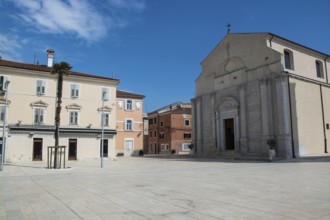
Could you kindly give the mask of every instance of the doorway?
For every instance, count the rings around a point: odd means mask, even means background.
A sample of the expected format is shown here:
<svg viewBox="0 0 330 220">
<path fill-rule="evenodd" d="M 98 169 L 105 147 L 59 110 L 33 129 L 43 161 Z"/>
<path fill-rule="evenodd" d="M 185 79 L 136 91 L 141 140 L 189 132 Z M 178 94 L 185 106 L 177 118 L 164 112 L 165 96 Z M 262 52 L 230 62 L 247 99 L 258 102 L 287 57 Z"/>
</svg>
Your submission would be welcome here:
<svg viewBox="0 0 330 220">
<path fill-rule="evenodd" d="M 68 160 L 77 160 L 77 139 L 69 139 L 69 145 Z"/>
<path fill-rule="evenodd" d="M 225 149 L 228 150 L 234 150 L 235 148 L 235 138 L 234 119 L 232 118 L 227 118 L 229 119 L 224 119 L 224 123 L 225 137 Z"/>
<path fill-rule="evenodd" d="M 33 141 L 33 156 L 32 160 L 35 161 L 41 161 L 42 159 L 42 149 L 43 139 L 41 138 L 34 138 Z"/>
<path fill-rule="evenodd" d="M 103 157 L 108 157 L 108 139 L 103 139 Z M 100 141 L 100 156 L 101 158 L 101 154 L 102 144 L 101 146 L 102 142 L 102 138 Z"/>
</svg>

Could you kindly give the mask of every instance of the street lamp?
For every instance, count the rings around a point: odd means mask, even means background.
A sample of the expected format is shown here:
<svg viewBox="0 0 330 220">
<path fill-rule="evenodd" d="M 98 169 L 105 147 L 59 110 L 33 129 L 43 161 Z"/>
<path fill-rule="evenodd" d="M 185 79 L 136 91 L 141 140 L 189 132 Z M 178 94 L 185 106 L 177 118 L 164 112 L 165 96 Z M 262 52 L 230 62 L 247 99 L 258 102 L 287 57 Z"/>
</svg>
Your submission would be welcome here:
<svg viewBox="0 0 330 220">
<path fill-rule="evenodd" d="M 101 128 L 102 126 L 101 131 L 101 169 L 103 166 L 103 155 L 104 151 L 103 153 L 104 147 L 104 104 L 106 92 L 104 91 L 102 94 L 102 104 L 101 119 Z"/>
<path fill-rule="evenodd" d="M 3 121 L 2 140 L 1 150 L 0 171 L 3 171 L 4 155 L 5 146 L 6 140 L 6 118 L 7 108 L 8 92 L 8 88 L 10 81 L 8 80 L 4 82 L 3 92 L 4 90 L 5 94 L 5 102 L 4 117 Z"/>
</svg>

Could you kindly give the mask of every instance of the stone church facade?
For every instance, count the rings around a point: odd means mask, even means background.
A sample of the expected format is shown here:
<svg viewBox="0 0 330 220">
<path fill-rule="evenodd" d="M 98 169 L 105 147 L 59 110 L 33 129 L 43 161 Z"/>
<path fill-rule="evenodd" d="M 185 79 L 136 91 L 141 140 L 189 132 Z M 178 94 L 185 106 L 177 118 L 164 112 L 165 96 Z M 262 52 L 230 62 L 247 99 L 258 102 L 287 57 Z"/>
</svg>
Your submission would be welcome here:
<svg viewBox="0 0 330 220">
<path fill-rule="evenodd" d="M 201 63 L 202 72 L 196 80 L 196 96 L 192 101 L 193 125 L 193 143 L 195 153 L 200 156 L 267 157 L 268 151 L 267 139 L 275 139 L 277 144 L 275 148 L 277 156 L 285 158 L 291 158 L 303 156 L 327 155 L 330 135 L 329 125 L 330 121 L 330 86 L 328 79 L 330 60 L 329 55 L 325 54 L 270 33 L 251 33 L 235 34 L 229 33 Z"/>
</svg>

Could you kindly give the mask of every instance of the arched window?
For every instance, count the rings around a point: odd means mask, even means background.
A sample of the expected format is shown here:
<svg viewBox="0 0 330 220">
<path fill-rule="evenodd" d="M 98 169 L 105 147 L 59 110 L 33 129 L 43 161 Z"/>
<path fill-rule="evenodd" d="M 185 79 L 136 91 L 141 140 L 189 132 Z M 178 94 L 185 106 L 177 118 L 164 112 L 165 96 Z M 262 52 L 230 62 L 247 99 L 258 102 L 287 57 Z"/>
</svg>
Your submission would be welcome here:
<svg viewBox="0 0 330 220">
<path fill-rule="evenodd" d="M 285 69 L 294 70 L 293 54 L 292 51 L 286 49 L 285 48 L 284 53 Z"/>
<path fill-rule="evenodd" d="M 316 67 L 316 69 L 317 77 L 322 78 L 324 78 L 323 67 L 323 63 L 321 61 L 317 60 L 315 61 Z"/>
</svg>

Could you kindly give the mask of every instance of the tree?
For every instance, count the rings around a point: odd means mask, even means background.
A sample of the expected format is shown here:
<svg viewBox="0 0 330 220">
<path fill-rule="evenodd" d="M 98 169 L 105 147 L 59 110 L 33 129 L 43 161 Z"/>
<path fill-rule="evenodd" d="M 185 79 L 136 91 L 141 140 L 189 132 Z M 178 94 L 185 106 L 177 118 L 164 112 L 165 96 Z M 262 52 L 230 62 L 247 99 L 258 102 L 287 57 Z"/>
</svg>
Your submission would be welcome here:
<svg viewBox="0 0 330 220">
<path fill-rule="evenodd" d="M 53 65 L 51 73 L 53 74 L 57 74 L 58 75 L 57 88 L 56 100 L 55 119 L 55 146 L 54 165 L 55 170 L 58 166 L 57 162 L 58 158 L 57 156 L 58 152 L 59 141 L 59 137 L 60 117 L 61 109 L 62 97 L 63 77 L 64 75 L 68 75 L 72 67 L 69 63 L 65 62 L 59 62 L 61 63 L 56 63 Z"/>
</svg>

